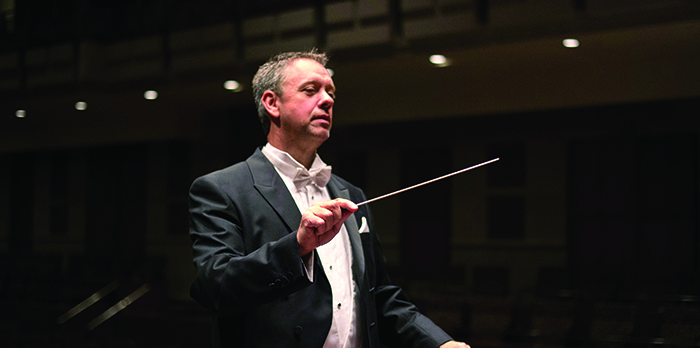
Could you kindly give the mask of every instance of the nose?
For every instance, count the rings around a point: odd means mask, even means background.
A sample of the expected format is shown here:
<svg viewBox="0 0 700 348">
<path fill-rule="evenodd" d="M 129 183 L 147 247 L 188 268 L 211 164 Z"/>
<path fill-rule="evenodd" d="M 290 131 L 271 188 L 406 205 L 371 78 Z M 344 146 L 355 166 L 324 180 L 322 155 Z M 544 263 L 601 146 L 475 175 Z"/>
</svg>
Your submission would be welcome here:
<svg viewBox="0 0 700 348">
<path fill-rule="evenodd" d="M 328 92 L 324 91 L 323 92 L 323 97 L 320 103 L 319 107 L 325 111 L 328 112 L 332 107 L 334 103 L 334 99 L 333 98 Z"/>
</svg>

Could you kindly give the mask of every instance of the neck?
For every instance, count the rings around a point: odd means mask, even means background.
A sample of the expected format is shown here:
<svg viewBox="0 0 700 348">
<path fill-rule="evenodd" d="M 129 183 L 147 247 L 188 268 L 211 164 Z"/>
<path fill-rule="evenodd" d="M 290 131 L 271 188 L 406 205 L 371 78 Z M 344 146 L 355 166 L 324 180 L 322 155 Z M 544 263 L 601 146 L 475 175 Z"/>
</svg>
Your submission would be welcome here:
<svg viewBox="0 0 700 348">
<path fill-rule="evenodd" d="M 318 147 L 313 144 L 305 144 L 301 142 L 287 141 L 283 141 L 279 137 L 268 136 L 268 142 L 273 146 L 278 149 L 286 152 L 293 158 L 309 170 L 316 156 L 316 151 Z"/>
</svg>

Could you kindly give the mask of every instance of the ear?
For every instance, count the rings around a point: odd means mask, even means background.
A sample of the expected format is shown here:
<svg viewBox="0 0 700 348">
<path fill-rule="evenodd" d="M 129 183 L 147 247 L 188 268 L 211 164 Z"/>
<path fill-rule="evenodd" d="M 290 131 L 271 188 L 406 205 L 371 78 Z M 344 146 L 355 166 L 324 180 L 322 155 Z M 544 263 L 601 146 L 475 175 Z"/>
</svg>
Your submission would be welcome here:
<svg viewBox="0 0 700 348">
<path fill-rule="evenodd" d="M 279 107 L 279 97 L 273 91 L 268 90 L 263 93 L 261 98 L 262 104 L 265 108 L 270 116 L 274 118 L 278 118 L 280 114 Z"/>
</svg>

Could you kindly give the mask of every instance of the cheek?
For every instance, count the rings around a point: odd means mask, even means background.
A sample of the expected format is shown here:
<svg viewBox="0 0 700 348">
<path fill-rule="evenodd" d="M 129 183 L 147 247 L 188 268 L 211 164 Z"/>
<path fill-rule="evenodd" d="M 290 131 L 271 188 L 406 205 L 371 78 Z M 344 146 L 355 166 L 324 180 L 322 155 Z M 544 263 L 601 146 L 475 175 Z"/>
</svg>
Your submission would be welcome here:
<svg viewBox="0 0 700 348">
<path fill-rule="evenodd" d="M 296 100 L 292 102 L 286 103 L 285 108 L 287 114 L 299 116 L 303 118 L 312 114 L 317 106 L 318 100 L 312 99 L 307 99 L 303 100 Z"/>
<path fill-rule="evenodd" d="M 303 104 L 298 102 L 290 102 L 285 104 L 284 105 L 284 109 L 288 115 L 298 115 L 300 111 L 300 110 L 304 109 L 302 107 Z"/>
<path fill-rule="evenodd" d="M 317 105 L 317 101 L 315 100 L 307 100 L 300 109 L 304 112 L 310 114 L 314 111 Z"/>
<path fill-rule="evenodd" d="M 290 109 L 297 110 L 305 110 L 311 108 L 309 107 L 313 107 L 314 103 L 313 101 L 307 98 L 305 99 L 298 99 L 289 105 Z"/>
</svg>

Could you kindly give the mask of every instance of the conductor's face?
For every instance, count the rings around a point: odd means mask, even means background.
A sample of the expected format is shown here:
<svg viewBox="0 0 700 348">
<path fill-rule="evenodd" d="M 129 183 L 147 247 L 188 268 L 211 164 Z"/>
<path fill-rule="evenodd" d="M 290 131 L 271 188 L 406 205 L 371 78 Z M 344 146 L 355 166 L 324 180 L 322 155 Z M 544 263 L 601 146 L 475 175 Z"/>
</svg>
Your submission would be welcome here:
<svg viewBox="0 0 700 348">
<path fill-rule="evenodd" d="M 332 123 L 333 109 L 335 94 L 335 86 L 327 70 L 316 61 L 308 59 L 297 59 L 290 64 L 285 71 L 285 76 L 282 86 L 282 94 L 279 99 L 279 108 L 280 126 L 283 132 L 297 140 L 309 140 L 313 138 L 318 141 L 325 141 L 329 136 Z"/>
</svg>

